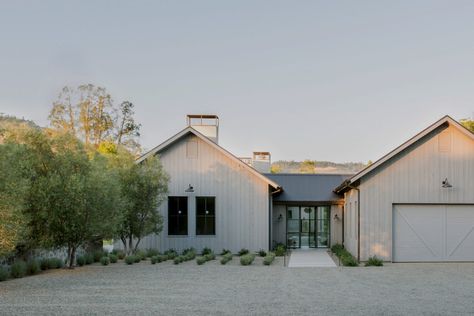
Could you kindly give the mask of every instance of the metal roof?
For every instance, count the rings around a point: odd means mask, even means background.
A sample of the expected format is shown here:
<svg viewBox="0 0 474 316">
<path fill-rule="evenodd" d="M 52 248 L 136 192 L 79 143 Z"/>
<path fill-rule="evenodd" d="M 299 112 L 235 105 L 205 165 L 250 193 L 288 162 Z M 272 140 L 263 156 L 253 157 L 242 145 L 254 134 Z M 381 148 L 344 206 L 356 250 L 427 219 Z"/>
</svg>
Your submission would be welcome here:
<svg viewBox="0 0 474 316">
<path fill-rule="evenodd" d="M 282 187 L 283 191 L 281 194 L 273 197 L 273 201 L 288 202 L 315 202 L 336 201 L 342 199 L 332 191 L 344 181 L 352 176 L 352 174 L 265 174 L 266 177 L 277 183 Z"/>
</svg>

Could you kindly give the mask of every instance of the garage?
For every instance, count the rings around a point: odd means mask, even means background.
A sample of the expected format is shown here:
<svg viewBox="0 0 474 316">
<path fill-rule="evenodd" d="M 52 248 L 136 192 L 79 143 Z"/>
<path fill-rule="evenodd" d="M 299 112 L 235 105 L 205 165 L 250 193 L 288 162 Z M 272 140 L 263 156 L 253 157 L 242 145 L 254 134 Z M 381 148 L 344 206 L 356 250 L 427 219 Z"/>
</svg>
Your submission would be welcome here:
<svg viewBox="0 0 474 316">
<path fill-rule="evenodd" d="M 435 262 L 458 261 L 474 261 L 474 205 L 394 205 L 393 210 L 393 262 Z"/>
</svg>

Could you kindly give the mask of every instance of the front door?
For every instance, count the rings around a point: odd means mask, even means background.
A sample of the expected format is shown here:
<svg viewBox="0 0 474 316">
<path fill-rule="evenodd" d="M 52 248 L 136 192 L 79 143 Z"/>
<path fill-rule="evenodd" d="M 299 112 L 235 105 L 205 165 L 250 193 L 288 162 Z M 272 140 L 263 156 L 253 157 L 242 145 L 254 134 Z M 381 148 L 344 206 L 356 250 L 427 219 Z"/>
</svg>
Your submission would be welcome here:
<svg viewBox="0 0 474 316">
<path fill-rule="evenodd" d="M 304 206 L 289 206 L 287 209 L 287 246 L 290 248 L 304 248 L 329 247 L 330 219 L 330 206 L 324 206 L 312 207 Z"/>
</svg>

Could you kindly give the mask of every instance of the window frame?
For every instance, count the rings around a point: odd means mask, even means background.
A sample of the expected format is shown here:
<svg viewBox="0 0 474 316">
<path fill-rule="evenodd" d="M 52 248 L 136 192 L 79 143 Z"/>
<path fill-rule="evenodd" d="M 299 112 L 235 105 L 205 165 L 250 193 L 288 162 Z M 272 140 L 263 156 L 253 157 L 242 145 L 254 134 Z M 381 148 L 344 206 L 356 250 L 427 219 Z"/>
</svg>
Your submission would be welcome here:
<svg viewBox="0 0 474 316">
<path fill-rule="evenodd" d="M 195 199 L 195 232 L 196 236 L 216 236 L 216 197 L 214 196 L 196 196 Z M 214 201 L 214 210 L 213 215 L 198 215 L 198 199 L 206 199 L 204 200 L 205 206 L 205 210 L 207 207 L 207 199 L 213 199 Z M 198 227 L 199 223 L 198 218 L 204 218 L 204 223 L 205 221 L 204 227 L 208 226 L 206 224 L 209 219 L 213 220 L 213 233 L 199 233 L 199 231 Z"/>
<path fill-rule="evenodd" d="M 187 196 L 168 196 L 168 219 L 167 217 L 168 225 L 168 236 L 189 236 L 189 227 L 188 223 L 189 219 L 189 200 Z M 180 207 L 179 204 L 179 200 L 181 199 L 185 199 L 186 203 L 186 214 L 184 215 L 171 215 L 170 212 L 171 212 L 170 207 L 170 200 L 175 198 L 178 199 L 178 212 Z M 185 228 L 186 232 L 184 233 L 174 233 L 176 232 L 171 233 L 171 222 L 172 224 L 171 218 L 175 216 L 178 220 L 178 226 L 175 230 L 179 231 L 179 223 L 180 223 L 179 219 L 185 217 L 184 224 L 185 222 Z"/>
</svg>

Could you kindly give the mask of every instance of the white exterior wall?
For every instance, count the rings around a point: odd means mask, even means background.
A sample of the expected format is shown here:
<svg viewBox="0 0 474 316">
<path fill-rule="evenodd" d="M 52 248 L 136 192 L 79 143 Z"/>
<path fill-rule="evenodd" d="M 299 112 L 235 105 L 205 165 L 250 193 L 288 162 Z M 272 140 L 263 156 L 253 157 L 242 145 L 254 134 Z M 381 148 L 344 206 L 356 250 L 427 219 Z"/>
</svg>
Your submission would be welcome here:
<svg viewBox="0 0 474 316">
<path fill-rule="evenodd" d="M 330 222 L 330 232 L 331 240 L 330 238 L 331 246 L 337 244 L 342 244 L 342 212 L 343 208 L 342 205 L 331 205 Z M 338 221 L 334 216 L 337 215 Z"/>
<path fill-rule="evenodd" d="M 448 152 L 439 150 L 439 134 L 434 136 L 410 151 L 401 155 L 395 160 L 375 171 L 370 175 L 361 179 L 360 189 L 361 195 L 361 261 L 367 260 L 370 256 L 375 255 L 388 261 L 392 259 L 392 216 L 393 204 L 400 203 L 434 203 L 441 204 L 474 203 L 474 141 L 454 127 L 450 126 L 442 132 L 444 137 L 452 140 Z M 348 238 L 348 221 L 353 219 L 346 214 L 346 248 L 350 250 L 353 255 L 357 255 L 357 248 L 354 248 L 354 240 Z M 357 193 L 354 189 L 346 193 L 346 205 L 351 202 Z M 446 177 L 454 187 L 448 189 L 442 187 L 441 183 Z"/>
<path fill-rule="evenodd" d="M 272 222 L 272 242 L 286 244 L 286 205 L 277 204 L 276 206 L 274 203 L 273 207 Z M 281 213 L 282 217 L 281 219 L 278 219 Z"/>
<path fill-rule="evenodd" d="M 358 214 L 358 195 L 356 190 L 351 190 L 345 193 L 344 218 L 344 247 L 356 257 L 357 257 L 358 239 L 358 226 L 357 222 Z"/>
<path fill-rule="evenodd" d="M 162 152 L 160 158 L 163 167 L 170 176 L 169 189 L 169 196 L 188 196 L 188 236 L 168 236 L 168 206 L 166 201 L 158 208 L 164 219 L 164 228 L 159 236 L 147 236 L 142 242 L 139 248 L 156 248 L 162 251 L 173 248 L 179 251 L 189 247 L 193 247 L 200 251 L 204 247 L 209 247 L 218 253 L 224 248 L 236 252 L 242 248 L 246 248 L 250 250 L 269 249 L 269 187 L 267 183 L 250 172 L 247 168 L 240 165 L 194 135 L 185 137 Z M 216 196 L 216 236 L 196 236 L 195 217 L 195 196 Z M 198 154 L 196 158 L 187 158 L 187 141 L 195 141 L 198 145 Z M 194 193 L 184 193 L 190 183 L 194 188 Z"/>
</svg>

